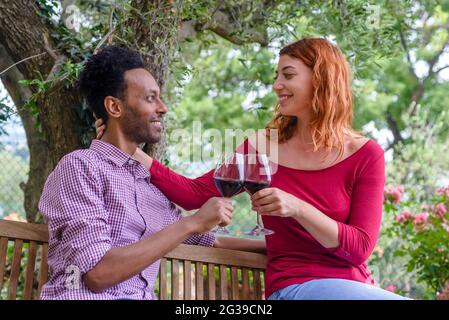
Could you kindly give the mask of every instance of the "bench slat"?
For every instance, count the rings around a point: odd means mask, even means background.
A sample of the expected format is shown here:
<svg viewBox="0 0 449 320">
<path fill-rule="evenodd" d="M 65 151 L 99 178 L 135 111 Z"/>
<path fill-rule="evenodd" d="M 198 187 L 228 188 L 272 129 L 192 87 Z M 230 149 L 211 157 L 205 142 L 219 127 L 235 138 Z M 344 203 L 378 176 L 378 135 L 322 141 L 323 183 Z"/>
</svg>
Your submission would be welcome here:
<svg viewBox="0 0 449 320">
<path fill-rule="evenodd" d="M 174 300 L 178 300 L 180 299 L 179 280 L 179 262 L 177 259 L 173 259 L 172 262 L 172 299 Z"/>
<path fill-rule="evenodd" d="M 235 300 L 239 300 L 239 288 L 238 275 L 238 271 L 237 267 L 231 267 L 231 285 L 232 299 Z"/>
<path fill-rule="evenodd" d="M 242 268 L 242 282 L 243 294 L 243 298 L 244 300 L 248 300 L 250 299 L 249 284 L 249 269 L 247 268 Z"/>
<path fill-rule="evenodd" d="M 262 286 L 260 270 L 258 269 L 254 269 L 253 271 L 254 283 L 254 287 L 255 299 L 258 300 L 262 299 Z"/>
<path fill-rule="evenodd" d="M 203 264 L 200 262 L 196 262 L 195 271 L 195 282 L 196 296 L 196 300 L 203 300 L 204 298 L 204 288 L 203 283 L 204 279 L 203 274 Z"/>
<path fill-rule="evenodd" d="M 220 296 L 221 294 L 220 298 L 223 300 L 227 300 L 228 298 L 228 288 L 227 273 L 227 269 L 225 265 L 220 265 Z"/>
<path fill-rule="evenodd" d="M 14 243 L 13 259 L 12 262 L 11 268 L 10 281 L 8 291 L 8 299 L 10 300 L 14 300 L 16 299 L 18 280 L 19 280 L 21 263 L 22 254 L 23 240 L 19 239 L 16 239 Z"/>
<path fill-rule="evenodd" d="M 215 265 L 213 264 L 208 264 L 208 286 L 209 300 L 214 300 L 216 299 L 216 295 L 215 276 L 214 272 L 215 268 Z"/>
<path fill-rule="evenodd" d="M 160 262 L 159 284 L 159 299 L 164 300 L 168 299 L 167 298 L 167 269 L 166 271 L 167 260 L 164 258 L 162 258 Z"/>
<path fill-rule="evenodd" d="M 30 300 L 32 299 L 32 295 L 34 278 L 34 273 L 36 256 L 37 248 L 37 243 L 34 241 L 30 241 L 28 252 L 28 258 L 25 277 L 24 298 L 26 300 Z"/>
<path fill-rule="evenodd" d="M 191 265 L 191 261 L 187 260 L 185 260 L 184 263 L 184 299 L 187 300 L 191 300 L 192 298 L 191 290 L 192 288 L 192 276 L 191 271 L 192 273 Z"/>
<path fill-rule="evenodd" d="M 47 263 L 48 256 L 48 243 L 45 243 L 42 245 L 40 269 L 38 285 L 37 298 L 38 300 L 43 286 L 47 281 L 48 277 L 48 261 Z"/>
<path fill-rule="evenodd" d="M 1 237 L 0 240 L 0 293 L 1 293 L 3 286 L 3 282 L 5 269 L 7 252 L 8 246 L 8 238 Z"/>
<path fill-rule="evenodd" d="M 262 254 L 218 248 L 214 248 L 181 244 L 181 245 L 176 248 L 167 254 L 166 257 L 174 259 L 200 261 L 204 263 L 211 263 L 219 265 L 222 264 L 232 266 L 254 268 L 264 269 L 266 264 L 266 256 Z"/>
<path fill-rule="evenodd" d="M 46 225 L 38 224 L 27 223 L 14 221 L 4 220 L 0 220 L 0 234 L 2 237 L 6 237 L 11 240 L 20 239 L 26 242 L 31 241 L 36 241 L 40 243 L 48 242 L 49 238 L 48 230 Z"/>
</svg>

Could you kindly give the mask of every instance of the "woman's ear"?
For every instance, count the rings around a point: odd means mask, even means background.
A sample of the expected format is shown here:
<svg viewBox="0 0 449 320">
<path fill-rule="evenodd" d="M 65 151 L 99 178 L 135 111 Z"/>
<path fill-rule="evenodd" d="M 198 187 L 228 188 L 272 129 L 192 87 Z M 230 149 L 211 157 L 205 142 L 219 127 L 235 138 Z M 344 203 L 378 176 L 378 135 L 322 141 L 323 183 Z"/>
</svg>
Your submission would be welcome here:
<svg viewBox="0 0 449 320">
<path fill-rule="evenodd" d="M 110 117 L 114 118 L 118 118 L 122 116 L 123 109 L 123 105 L 120 99 L 111 96 L 107 96 L 104 100 L 104 106 L 109 116 Z"/>
</svg>

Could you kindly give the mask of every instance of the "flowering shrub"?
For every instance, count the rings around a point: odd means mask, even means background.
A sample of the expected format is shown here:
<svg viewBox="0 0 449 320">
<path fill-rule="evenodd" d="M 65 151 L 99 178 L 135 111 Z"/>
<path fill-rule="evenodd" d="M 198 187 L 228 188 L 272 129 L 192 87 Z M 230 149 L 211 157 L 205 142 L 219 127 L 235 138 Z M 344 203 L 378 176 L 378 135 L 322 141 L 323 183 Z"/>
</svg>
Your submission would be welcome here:
<svg viewBox="0 0 449 320">
<path fill-rule="evenodd" d="M 449 186 L 437 189 L 435 193 L 426 199 L 423 203 L 415 198 L 413 190 L 405 190 L 400 187 L 390 187 L 385 189 L 384 204 L 384 209 L 386 213 L 395 215 L 394 222 L 388 227 L 387 232 L 390 236 L 393 235 L 400 237 L 403 241 L 396 252 L 396 256 L 404 256 L 409 258 L 407 265 L 407 272 L 415 271 L 420 282 L 425 282 L 434 293 L 438 294 L 448 290 L 449 280 Z"/>
</svg>

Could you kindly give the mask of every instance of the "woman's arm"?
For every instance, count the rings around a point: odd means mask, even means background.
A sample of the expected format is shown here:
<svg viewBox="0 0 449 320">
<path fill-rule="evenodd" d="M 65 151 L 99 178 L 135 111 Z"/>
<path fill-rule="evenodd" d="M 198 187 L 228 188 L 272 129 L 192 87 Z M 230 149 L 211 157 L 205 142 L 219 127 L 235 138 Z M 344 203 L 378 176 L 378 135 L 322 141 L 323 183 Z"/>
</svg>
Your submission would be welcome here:
<svg viewBox="0 0 449 320">
<path fill-rule="evenodd" d="M 217 237 L 214 243 L 214 247 L 228 249 L 244 251 L 266 254 L 266 244 L 265 239 L 249 239 L 229 237 Z"/>
<path fill-rule="evenodd" d="M 133 158 L 139 161 L 146 169 L 150 171 L 150 182 L 156 186 L 168 199 L 186 210 L 191 210 L 200 208 L 207 200 L 213 197 L 221 197 L 221 195 L 215 186 L 213 178 L 213 170 L 195 179 L 188 178 L 177 173 L 166 167 L 156 160 L 153 159 L 141 150 L 138 147 L 135 153 L 134 152 Z"/>
<path fill-rule="evenodd" d="M 188 178 L 176 173 L 155 160 L 154 159 L 150 171 L 150 182 L 154 184 L 168 199 L 180 206 L 186 210 L 192 210 L 201 207 L 206 201 L 212 197 L 221 197 L 221 195 L 217 189 L 214 182 L 213 177 L 214 169 L 205 174 L 195 179 Z"/>
</svg>

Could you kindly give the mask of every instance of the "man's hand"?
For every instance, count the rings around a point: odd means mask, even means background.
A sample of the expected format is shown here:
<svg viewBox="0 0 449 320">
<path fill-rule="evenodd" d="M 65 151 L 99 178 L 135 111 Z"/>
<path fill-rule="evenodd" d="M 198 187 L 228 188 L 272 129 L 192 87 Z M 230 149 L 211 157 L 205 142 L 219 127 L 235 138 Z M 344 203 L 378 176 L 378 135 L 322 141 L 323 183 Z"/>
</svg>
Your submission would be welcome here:
<svg viewBox="0 0 449 320">
<path fill-rule="evenodd" d="M 231 199 L 215 197 L 208 200 L 194 215 L 187 217 L 193 223 L 195 232 L 198 233 L 202 233 L 208 231 L 212 229 L 217 225 L 222 226 L 226 226 L 231 222 L 233 211 L 233 207 L 230 200 Z"/>
</svg>

